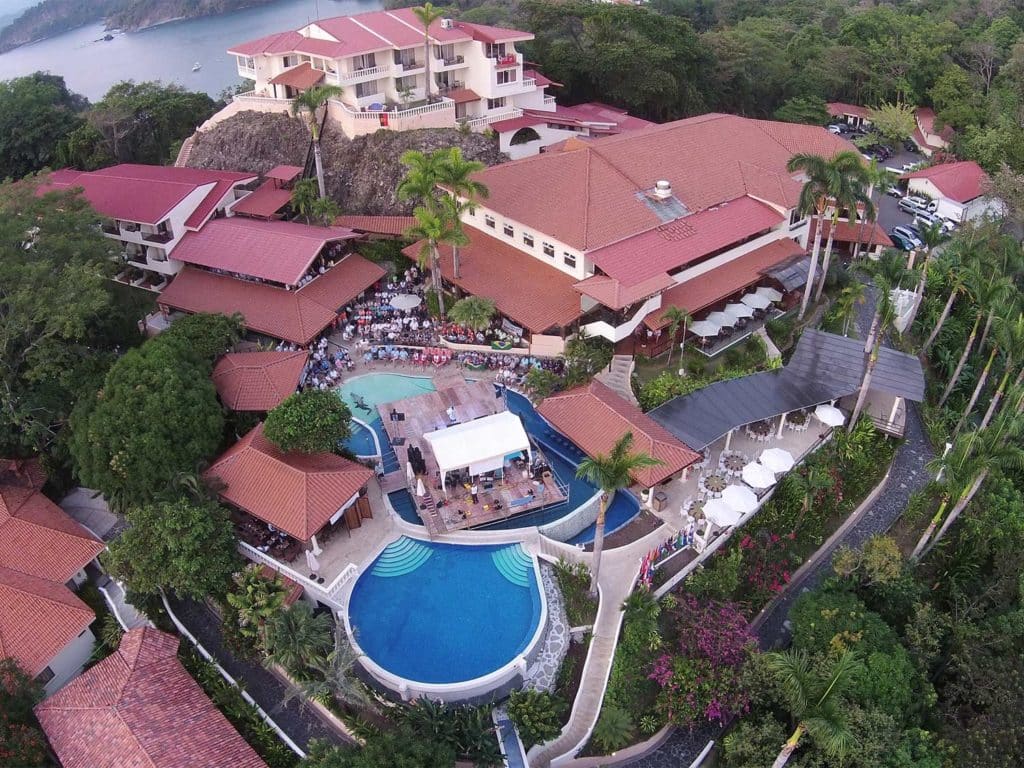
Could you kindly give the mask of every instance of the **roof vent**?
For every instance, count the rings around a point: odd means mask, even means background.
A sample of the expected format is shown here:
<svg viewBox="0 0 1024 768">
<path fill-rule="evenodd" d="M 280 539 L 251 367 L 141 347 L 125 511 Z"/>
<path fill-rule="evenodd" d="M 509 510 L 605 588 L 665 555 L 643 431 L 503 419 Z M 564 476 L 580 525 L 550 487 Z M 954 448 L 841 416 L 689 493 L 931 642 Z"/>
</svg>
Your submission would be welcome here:
<svg viewBox="0 0 1024 768">
<path fill-rule="evenodd" d="M 673 194 L 671 185 L 668 180 L 658 180 L 655 184 L 653 195 L 658 198 L 665 199 L 672 197 Z"/>
<path fill-rule="evenodd" d="M 440 25 L 442 29 L 449 30 L 454 29 L 454 20 L 450 18 L 442 18 L 440 21 Z"/>
</svg>

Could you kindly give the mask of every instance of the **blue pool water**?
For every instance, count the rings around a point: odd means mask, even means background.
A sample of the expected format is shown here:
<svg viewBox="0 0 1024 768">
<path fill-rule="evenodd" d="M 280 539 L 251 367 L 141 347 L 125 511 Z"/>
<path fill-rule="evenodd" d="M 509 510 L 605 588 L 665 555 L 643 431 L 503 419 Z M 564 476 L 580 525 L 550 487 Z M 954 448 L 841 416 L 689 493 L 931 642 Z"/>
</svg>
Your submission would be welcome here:
<svg viewBox="0 0 1024 768">
<path fill-rule="evenodd" d="M 484 527 L 491 529 L 511 529 L 543 525 L 558 520 L 590 499 L 596 491 L 595 487 L 575 476 L 576 468 L 585 455 L 578 447 L 551 427 L 536 412 L 528 398 L 510 390 L 506 395 L 508 409 L 520 416 L 528 433 L 541 446 L 557 478 L 569 488 L 569 499 L 565 502 Z M 356 417 L 368 423 L 383 447 L 384 472 L 390 472 L 400 468 L 400 463 L 391 447 L 376 411 L 376 405 L 435 390 L 431 379 L 393 374 L 370 374 L 347 381 L 338 391 Z M 606 534 L 610 534 L 630 522 L 639 513 L 639 502 L 630 492 L 618 492 L 606 513 Z M 358 455 L 376 455 L 376 449 L 373 438 L 367 429 L 354 424 L 352 435 L 344 445 Z M 421 524 L 414 501 L 406 490 L 389 493 L 391 504 L 403 519 L 414 524 Z M 594 540 L 595 526 L 591 525 L 569 540 L 570 544 L 585 544 Z M 360 397 L 373 410 L 370 414 L 356 406 L 356 397 Z"/>
<path fill-rule="evenodd" d="M 493 546 L 470 546 L 435 543 L 403 537 L 389 545 L 357 580 L 349 604 L 349 617 L 359 646 L 371 660 L 395 675 L 420 683 L 454 683 L 481 677 L 509 663 L 526 648 L 540 625 L 542 604 L 532 560 L 518 544 Z"/>
</svg>

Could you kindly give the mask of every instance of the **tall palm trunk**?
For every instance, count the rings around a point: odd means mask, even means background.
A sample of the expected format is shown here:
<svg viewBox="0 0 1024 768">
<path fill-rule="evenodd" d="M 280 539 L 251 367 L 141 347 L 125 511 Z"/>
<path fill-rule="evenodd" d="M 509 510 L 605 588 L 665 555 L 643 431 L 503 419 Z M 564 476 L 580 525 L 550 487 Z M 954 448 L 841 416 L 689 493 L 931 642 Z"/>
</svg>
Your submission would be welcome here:
<svg viewBox="0 0 1024 768">
<path fill-rule="evenodd" d="M 460 277 L 460 264 L 461 266 L 459 246 L 457 245 L 452 245 L 453 267 L 453 277 L 457 279 Z"/>
<path fill-rule="evenodd" d="M 595 525 L 595 531 L 591 582 L 590 585 L 590 595 L 596 597 L 598 593 L 599 576 L 603 550 L 603 546 L 606 522 L 606 513 L 608 498 L 608 494 L 603 491 L 599 503 L 598 514 Z"/>
<path fill-rule="evenodd" d="M 921 557 L 925 556 L 937 545 L 960 515 L 973 499 L 989 474 L 989 469 L 985 468 L 975 477 L 968 490 L 959 500 L 948 516 L 935 536 L 920 554 Z"/>
<path fill-rule="evenodd" d="M 783 768 L 788 762 L 790 758 L 797 748 L 802 737 L 805 731 L 805 727 L 802 723 L 798 724 L 792 735 L 787 740 L 772 765 L 772 768 Z"/>
<path fill-rule="evenodd" d="M 949 316 L 957 295 L 957 291 L 951 290 L 943 310 L 935 326 L 927 339 L 921 348 L 920 354 L 925 354 L 931 345 L 936 339 Z"/>
<path fill-rule="evenodd" d="M 1011 370 L 1011 364 L 1012 360 L 1008 359 L 1007 366 L 999 385 L 988 407 L 980 425 L 979 429 L 983 430 L 987 427 L 995 414 L 1001 401 L 1005 394 L 1006 388 Z M 1018 374 L 1014 383 L 1014 388 L 1019 387 L 1024 378 L 1024 367 L 1022 367 Z"/>
<path fill-rule="evenodd" d="M 443 320 L 446 314 L 445 309 L 443 285 L 443 279 L 441 269 L 441 262 L 439 249 L 437 243 L 433 242 L 431 245 L 431 277 L 434 289 L 438 299 L 438 305 L 440 317 Z"/>
<path fill-rule="evenodd" d="M 425 26 L 424 33 L 425 74 L 425 85 L 424 90 L 425 98 L 428 104 L 432 101 L 432 95 L 431 63 L 430 62 L 431 56 L 429 38 L 429 28 Z"/>
<path fill-rule="evenodd" d="M 865 346 L 866 363 L 863 378 L 858 392 L 858 396 L 848 425 L 848 431 L 853 431 L 864 407 L 878 357 L 880 323 L 881 325 L 881 309 L 877 308 L 872 319 Z"/>
<path fill-rule="evenodd" d="M 998 350 L 997 346 L 993 346 L 989 357 L 967 405 L 955 428 L 953 435 L 954 440 L 959 433 L 977 402 L 981 392 L 984 388 Z"/>
<path fill-rule="evenodd" d="M 815 296 L 815 303 L 820 301 L 828 274 L 832 252 L 835 231 L 838 223 L 838 210 L 836 210 L 832 218 L 832 222 L 824 253 L 822 267 L 818 284 Z"/>
<path fill-rule="evenodd" d="M 980 340 L 979 345 L 979 349 L 983 349 L 987 340 L 995 315 L 995 309 L 993 308 L 988 314 Z"/>
<path fill-rule="evenodd" d="M 958 382 L 963 369 L 972 350 L 977 333 L 982 314 L 977 312 L 975 321 L 970 334 L 965 344 L 964 349 L 956 367 L 937 405 L 941 407 L 946 401 Z"/>
<path fill-rule="evenodd" d="M 320 198 L 325 198 L 326 194 L 325 179 L 320 142 L 319 128 L 315 109 L 311 114 L 310 126 L 312 137 L 316 175 L 317 175 L 318 189 Z"/>
<path fill-rule="evenodd" d="M 920 538 L 910 556 L 911 561 L 917 560 L 920 556 L 942 518 L 948 505 L 949 497 L 944 497 L 943 501 Z"/>
<path fill-rule="evenodd" d="M 857 238 L 852 259 L 856 262 L 860 257 L 861 250 L 863 246 L 863 233 L 866 223 L 866 216 L 861 216 L 860 219 L 857 232 Z"/>
<path fill-rule="evenodd" d="M 811 258 L 807 282 L 805 286 L 800 309 L 798 316 L 798 320 L 802 320 L 805 316 L 810 297 L 813 290 L 817 261 L 820 252 L 821 244 L 821 236 L 824 220 L 824 208 L 819 212 Z"/>
</svg>

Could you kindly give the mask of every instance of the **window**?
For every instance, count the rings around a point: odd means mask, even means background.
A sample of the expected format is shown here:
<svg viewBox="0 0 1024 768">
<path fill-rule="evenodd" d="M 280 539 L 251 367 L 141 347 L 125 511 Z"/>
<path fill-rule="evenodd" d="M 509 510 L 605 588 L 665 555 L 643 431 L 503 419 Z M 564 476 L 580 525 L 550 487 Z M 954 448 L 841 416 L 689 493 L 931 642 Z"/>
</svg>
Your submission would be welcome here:
<svg viewBox="0 0 1024 768">
<path fill-rule="evenodd" d="M 800 213 L 799 209 L 793 209 L 790 214 L 789 225 L 790 229 L 795 229 L 807 221 L 807 217 Z"/>
<path fill-rule="evenodd" d="M 494 217 L 486 214 L 484 218 L 486 226 L 493 229 L 495 228 L 495 221 Z"/>
<path fill-rule="evenodd" d="M 52 680 L 55 676 L 55 674 L 51 668 L 48 665 L 43 671 L 39 673 L 35 679 L 40 684 L 44 685 Z"/>
<path fill-rule="evenodd" d="M 530 248 L 534 248 L 534 238 L 532 234 L 523 232 L 523 241 L 524 245 Z"/>
<path fill-rule="evenodd" d="M 454 44 L 444 44 L 442 45 L 434 46 L 435 57 L 446 63 L 453 62 L 455 61 L 455 48 Z"/>
<path fill-rule="evenodd" d="M 576 268 L 576 256 L 568 252 L 563 252 L 563 261 L 565 265 L 571 268 Z"/>
<path fill-rule="evenodd" d="M 380 92 L 377 81 L 368 81 L 370 82 L 357 83 L 355 86 L 355 90 L 357 98 L 361 98 L 375 95 Z"/>
<path fill-rule="evenodd" d="M 404 91 L 411 91 L 415 89 L 417 85 L 417 80 L 416 76 L 403 76 L 395 79 L 395 88 L 400 94 Z"/>
<path fill-rule="evenodd" d="M 297 56 L 284 56 L 283 59 L 283 64 L 284 68 L 294 67 L 298 62 Z"/>
<path fill-rule="evenodd" d="M 553 245 L 549 243 L 545 242 L 542 246 L 543 252 L 546 256 L 553 258 L 555 255 L 555 249 Z"/>
<path fill-rule="evenodd" d="M 506 102 L 505 96 L 498 98 L 487 98 L 487 108 L 491 110 L 504 107 Z"/>
<path fill-rule="evenodd" d="M 505 224 L 503 228 L 503 232 L 505 236 L 510 237 L 514 237 L 514 230 L 513 226 L 509 224 Z"/>
<path fill-rule="evenodd" d="M 353 71 L 357 71 L 374 68 L 376 65 L 374 52 L 353 57 L 352 61 L 353 67 Z"/>
<path fill-rule="evenodd" d="M 501 70 L 496 73 L 497 83 L 499 85 L 515 82 L 516 78 L 516 69 L 510 69 L 508 70 Z"/>
<path fill-rule="evenodd" d="M 254 58 L 250 57 L 238 56 L 237 59 L 238 65 L 243 68 L 250 69 L 255 69 L 255 63 Z"/>
<path fill-rule="evenodd" d="M 506 43 L 488 43 L 486 46 L 486 54 L 488 58 L 498 58 L 506 56 Z"/>
</svg>

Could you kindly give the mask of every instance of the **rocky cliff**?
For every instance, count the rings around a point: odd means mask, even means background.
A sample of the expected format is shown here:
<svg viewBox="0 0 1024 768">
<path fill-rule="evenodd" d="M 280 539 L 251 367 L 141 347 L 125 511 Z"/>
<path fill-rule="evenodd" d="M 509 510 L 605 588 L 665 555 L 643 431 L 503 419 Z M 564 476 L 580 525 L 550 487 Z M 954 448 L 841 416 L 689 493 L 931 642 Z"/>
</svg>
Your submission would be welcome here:
<svg viewBox="0 0 1024 768">
<path fill-rule="evenodd" d="M 481 134 L 463 133 L 454 129 L 436 129 L 400 132 L 383 130 L 351 141 L 329 127 L 321 143 L 328 191 L 346 213 L 376 215 L 399 215 L 411 212 L 412 204 L 397 201 L 394 191 L 406 171 L 399 158 L 405 150 L 414 149 L 427 152 L 444 147 L 459 146 L 466 157 L 492 166 L 508 159 L 498 150 L 497 141 Z M 279 164 L 304 165 L 310 135 L 303 121 L 280 114 L 243 112 L 231 117 L 207 131 L 196 134 L 188 165 L 192 167 L 237 170 L 262 173 Z"/>
</svg>

